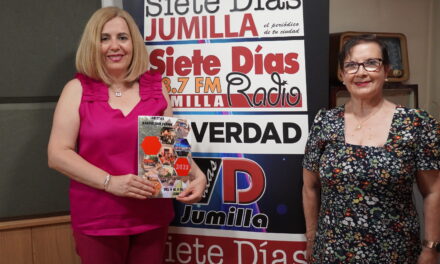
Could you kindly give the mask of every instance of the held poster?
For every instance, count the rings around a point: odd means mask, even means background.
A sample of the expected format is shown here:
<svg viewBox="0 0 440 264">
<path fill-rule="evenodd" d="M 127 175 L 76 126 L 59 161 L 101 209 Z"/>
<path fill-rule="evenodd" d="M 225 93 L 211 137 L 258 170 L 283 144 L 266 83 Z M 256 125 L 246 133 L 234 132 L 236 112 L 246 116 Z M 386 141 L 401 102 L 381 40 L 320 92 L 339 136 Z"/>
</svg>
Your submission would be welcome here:
<svg viewBox="0 0 440 264">
<path fill-rule="evenodd" d="M 195 205 L 175 204 L 176 216 L 166 242 L 165 263 L 305 263 L 305 227 L 301 196 L 302 181 L 301 164 L 310 121 L 318 108 L 324 106 L 326 92 L 312 92 L 319 80 L 327 86 L 327 78 L 316 77 L 317 72 L 311 73 L 311 66 L 318 71 L 326 68 L 327 60 L 319 57 L 318 47 L 327 50 L 327 35 L 323 36 L 322 46 L 313 38 L 307 39 L 306 32 L 312 31 L 306 24 L 306 9 L 328 13 L 328 4 L 318 0 L 313 7 L 301 0 L 144 0 L 126 0 L 123 7 L 132 13 L 143 33 L 150 63 L 150 69 L 159 71 L 163 77 L 163 83 L 169 92 L 175 117 L 191 119 L 192 156 L 207 176 L 208 184 L 201 203 Z M 319 25 L 328 33 L 328 22 Z M 314 27 L 319 17 L 308 17 L 309 21 L 314 20 Z M 318 54 L 311 60 L 311 53 Z"/>
<path fill-rule="evenodd" d="M 138 116 L 138 176 L 145 178 L 153 182 L 155 190 L 153 194 L 153 198 L 174 198 L 187 188 L 190 180 L 189 172 L 191 169 L 190 156 L 191 158 L 190 133 L 190 126 L 188 120 L 171 117 L 161 116 Z"/>
</svg>

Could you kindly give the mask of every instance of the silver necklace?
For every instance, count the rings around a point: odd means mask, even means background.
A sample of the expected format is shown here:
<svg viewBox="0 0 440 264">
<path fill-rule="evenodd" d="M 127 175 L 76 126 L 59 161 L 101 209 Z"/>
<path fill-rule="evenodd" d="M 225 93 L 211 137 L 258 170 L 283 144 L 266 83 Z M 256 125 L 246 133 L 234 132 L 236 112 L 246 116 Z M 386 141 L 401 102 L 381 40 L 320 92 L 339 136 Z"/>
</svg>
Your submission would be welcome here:
<svg viewBox="0 0 440 264">
<path fill-rule="evenodd" d="M 113 86 L 113 91 L 115 96 L 117 97 L 121 97 L 122 95 L 122 91 L 118 88 L 115 86 Z"/>
<path fill-rule="evenodd" d="M 357 130 L 359 130 L 363 127 L 361 126 L 372 117 L 381 110 L 381 109 L 383 105 L 384 101 L 383 99 L 379 107 L 365 119 L 361 121 L 358 119 L 354 113 L 353 111 L 353 115 L 356 120 L 358 124 L 356 127 Z"/>
<path fill-rule="evenodd" d="M 122 96 L 122 92 L 118 90 L 115 89 L 114 93 L 116 97 L 121 97 Z"/>
<path fill-rule="evenodd" d="M 114 85 L 111 86 L 112 89 L 114 93 L 115 97 L 122 97 L 122 95 L 123 91 L 118 86 L 114 84 Z M 125 85 L 126 90 L 125 88 L 125 92 L 126 91 L 130 88 L 132 87 L 133 83 L 128 83 L 126 87 Z M 125 84 L 121 84 L 122 87 L 124 87 L 124 85 Z"/>
</svg>

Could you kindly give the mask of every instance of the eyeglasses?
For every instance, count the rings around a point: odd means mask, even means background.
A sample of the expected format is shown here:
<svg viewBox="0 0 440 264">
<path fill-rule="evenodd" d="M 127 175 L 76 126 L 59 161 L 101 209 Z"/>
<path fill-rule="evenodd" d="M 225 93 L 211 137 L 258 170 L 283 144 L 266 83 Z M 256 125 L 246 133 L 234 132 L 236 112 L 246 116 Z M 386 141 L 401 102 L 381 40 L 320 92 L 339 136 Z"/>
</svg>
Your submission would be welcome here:
<svg viewBox="0 0 440 264">
<path fill-rule="evenodd" d="M 344 63 L 344 72 L 350 74 L 354 74 L 358 72 L 360 66 L 362 65 L 365 70 L 369 72 L 375 72 L 379 70 L 382 64 L 382 59 L 378 58 L 372 58 L 374 59 L 369 59 L 362 63 L 353 62 L 353 61 L 348 62 Z"/>
</svg>

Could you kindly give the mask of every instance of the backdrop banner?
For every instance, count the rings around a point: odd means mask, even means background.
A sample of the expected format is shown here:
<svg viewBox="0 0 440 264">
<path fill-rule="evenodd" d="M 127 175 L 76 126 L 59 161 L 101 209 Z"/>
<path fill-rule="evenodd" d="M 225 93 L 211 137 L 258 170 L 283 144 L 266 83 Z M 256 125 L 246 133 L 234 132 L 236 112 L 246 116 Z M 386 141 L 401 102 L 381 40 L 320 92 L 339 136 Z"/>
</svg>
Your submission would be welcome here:
<svg viewBox="0 0 440 264">
<path fill-rule="evenodd" d="M 202 0 L 185 1 L 173 0 L 128 0 L 123 2 L 124 7 L 134 16 L 143 34 L 149 57 L 150 69 L 158 71 L 163 75 L 163 83 L 169 92 L 175 116 L 191 119 L 192 154 L 196 162 L 206 174 L 208 182 L 202 201 L 195 205 L 175 204 L 176 215 L 166 242 L 165 263 L 305 263 L 305 227 L 301 195 L 302 181 L 301 164 L 309 129 L 309 123 L 318 108 L 326 104 L 326 91 L 320 97 L 311 93 L 310 77 L 306 70 L 306 64 L 311 59 L 305 55 L 321 48 L 326 49 L 328 35 L 323 36 L 323 45 L 316 43 L 309 48 L 304 34 L 313 28 L 306 28 L 304 20 L 305 8 L 302 0 Z M 318 63 L 326 65 L 316 70 L 327 69 L 327 58 L 317 58 Z M 314 7 L 328 13 L 328 3 Z M 328 28 L 328 20 L 318 27 Z M 328 80 L 325 71 L 321 84 Z"/>
</svg>

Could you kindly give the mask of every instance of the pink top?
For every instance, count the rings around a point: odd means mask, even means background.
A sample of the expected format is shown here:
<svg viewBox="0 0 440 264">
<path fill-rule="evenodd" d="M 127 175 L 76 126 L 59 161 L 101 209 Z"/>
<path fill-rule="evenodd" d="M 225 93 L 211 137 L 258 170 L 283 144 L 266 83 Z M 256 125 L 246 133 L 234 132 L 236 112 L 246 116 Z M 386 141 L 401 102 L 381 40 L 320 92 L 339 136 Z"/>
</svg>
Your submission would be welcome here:
<svg viewBox="0 0 440 264">
<path fill-rule="evenodd" d="M 80 120 L 80 128 L 78 138 L 78 154 L 92 164 L 104 170 L 112 175 L 137 174 L 137 119 L 139 115 L 162 115 L 167 105 L 162 93 L 161 75 L 146 71 L 139 80 L 140 101 L 126 117 L 119 109 L 113 109 L 108 103 L 108 86 L 102 82 L 90 78 L 82 74 L 77 74 L 76 78 L 80 80 L 83 90 L 82 100 L 79 108 Z M 128 235 L 141 233 L 159 227 L 168 225 L 172 219 L 174 215 L 171 199 L 152 199 L 140 200 L 115 196 L 104 191 L 93 188 L 71 179 L 70 192 L 70 198 L 72 225 L 74 230 L 89 235 Z"/>
</svg>

